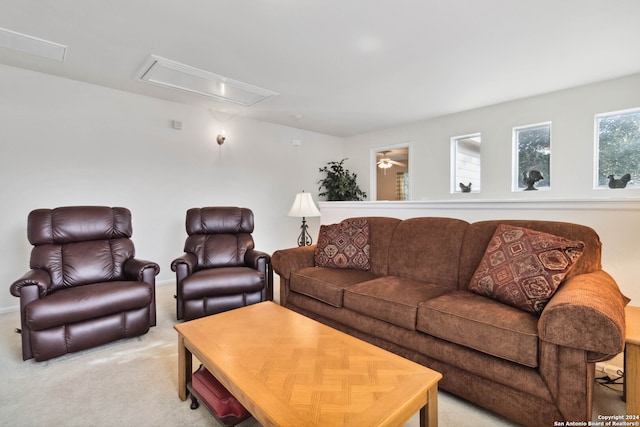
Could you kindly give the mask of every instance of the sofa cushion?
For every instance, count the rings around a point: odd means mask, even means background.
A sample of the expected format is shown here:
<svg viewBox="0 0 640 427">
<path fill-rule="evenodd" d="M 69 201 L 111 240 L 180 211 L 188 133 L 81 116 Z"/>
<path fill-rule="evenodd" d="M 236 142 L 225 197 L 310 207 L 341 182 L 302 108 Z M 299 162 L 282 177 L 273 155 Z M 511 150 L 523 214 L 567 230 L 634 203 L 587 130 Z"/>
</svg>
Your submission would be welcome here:
<svg viewBox="0 0 640 427">
<path fill-rule="evenodd" d="M 356 283 L 367 281 L 375 278 L 376 275 L 368 271 L 348 269 L 338 269 L 319 267 L 306 267 L 291 273 L 290 282 L 290 290 L 305 295 L 336 307 L 342 307 L 343 301 L 343 289 Z"/>
<path fill-rule="evenodd" d="M 433 283 L 451 289 L 458 289 L 458 277 L 461 248 L 463 244 L 465 233 L 469 225 L 466 221 L 452 218 L 435 217 L 405 219 L 398 224 L 394 232 L 390 244 L 388 260 L 388 275 L 397 276 Z"/>
<path fill-rule="evenodd" d="M 417 330 L 442 339 L 514 362 L 534 368 L 538 366 L 538 351 L 537 316 L 467 291 L 457 290 L 420 303 L 417 312 Z"/>
<path fill-rule="evenodd" d="M 61 290 L 50 294 L 29 304 L 26 308 L 26 319 L 28 327 L 33 330 L 41 330 L 101 317 L 117 313 L 143 308 L 150 305 L 153 297 L 151 286 L 145 282 L 127 281 L 116 281 L 80 286 Z"/>
<path fill-rule="evenodd" d="M 583 251 L 584 243 L 580 241 L 574 241 L 558 236 L 525 228 L 502 224 L 497 228 L 469 284 L 470 291 L 493 298 L 517 308 L 539 315 L 547 303 Z"/>
<path fill-rule="evenodd" d="M 369 224 L 367 218 L 351 218 L 343 221 L 337 224 L 325 225 L 321 225 L 317 245 L 314 256 L 315 266 L 322 267 L 343 268 L 363 270 L 369 270 L 371 266 L 370 263 Z"/>
<path fill-rule="evenodd" d="M 378 278 L 365 282 L 355 284 L 344 289 L 344 297 L 343 306 L 354 311 L 391 323 L 409 330 L 415 330 L 418 304 L 422 301 L 438 296 L 448 291 L 446 288 L 420 281 L 394 276 L 387 276 Z"/>
</svg>

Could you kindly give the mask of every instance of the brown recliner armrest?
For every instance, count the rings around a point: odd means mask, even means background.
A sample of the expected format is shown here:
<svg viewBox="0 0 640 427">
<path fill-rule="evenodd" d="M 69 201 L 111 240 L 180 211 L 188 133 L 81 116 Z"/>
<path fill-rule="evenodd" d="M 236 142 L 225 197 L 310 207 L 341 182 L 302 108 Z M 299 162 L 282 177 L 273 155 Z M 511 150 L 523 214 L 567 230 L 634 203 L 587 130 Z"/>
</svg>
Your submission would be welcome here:
<svg viewBox="0 0 640 427">
<path fill-rule="evenodd" d="M 10 291 L 13 296 L 20 297 L 21 295 L 21 289 L 26 286 L 34 285 L 38 287 L 38 293 L 40 297 L 45 296 L 48 292 L 51 281 L 50 275 L 46 270 L 40 269 L 32 269 L 26 273 L 19 279 L 12 284 L 10 288 Z"/>
<path fill-rule="evenodd" d="M 130 258 L 125 261 L 123 266 L 125 277 L 132 279 L 140 281 L 145 281 L 145 270 L 150 268 L 154 270 L 153 273 L 153 277 L 160 273 L 160 268 L 158 264 L 150 261 L 134 258 Z"/>
<path fill-rule="evenodd" d="M 261 271 L 265 272 L 268 264 L 269 264 L 271 259 L 270 255 L 265 252 L 254 250 L 248 250 L 245 255 L 245 265 Z"/>
<path fill-rule="evenodd" d="M 542 312 L 538 325 L 539 336 L 541 340 L 554 344 L 588 351 L 590 362 L 610 359 L 624 349 L 625 335 L 625 314 L 624 309 L 629 300 L 621 293 L 615 280 L 603 270 L 598 270 L 590 273 L 574 276 L 564 282 Z"/>
<path fill-rule="evenodd" d="M 253 268 L 259 271 L 264 275 L 265 281 L 265 298 L 271 302 L 273 299 L 273 274 L 271 264 L 271 256 L 265 252 L 253 249 L 247 251 L 245 255 L 245 265 Z"/>
<path fill-rule="evenodd" d="M 181 277 L 185 277 L 191 274 L 196 270 L 197 264 L 197 258 L 195 254 L 191 253 L 185 253 L 172 261 L 171 266 L 171 270 L 176 272 L 180 269 L 185 271 L 181 271 Z"/>
<path fill-rule="evenodd" d="M 316 245 L 312 245 L 310 246 L 305 246 L 280 250 L 276 251 L 272 256 L 272 264 L 275 272 L 284 279 L 289 280 L 291 273 L 305 267 L 310 267 L 314 266 L 314 256 Z"/>
</svg>

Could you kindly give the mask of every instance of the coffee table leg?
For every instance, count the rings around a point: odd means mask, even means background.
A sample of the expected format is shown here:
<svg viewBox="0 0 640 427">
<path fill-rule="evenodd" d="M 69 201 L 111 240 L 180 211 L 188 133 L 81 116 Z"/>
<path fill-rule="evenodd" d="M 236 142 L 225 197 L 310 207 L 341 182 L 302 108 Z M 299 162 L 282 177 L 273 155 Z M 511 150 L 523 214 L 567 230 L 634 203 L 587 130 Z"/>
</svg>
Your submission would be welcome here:
<svg viewBox="0 0 640 427">
<path fill-rule="evenodd" d="M 183 401 L 187 399 L 188 394 L 187 383 L 191 381 L 192 369 L 192 354 L 186 347 L 184 343 L 184 338 L 179 334 L 178 341 L 178 392 L 179 398 Z"/>
<path fill-rule="evenodd" d="M 438 410 L 437 399 L 438 389 L 437 384 L 428 390 L 427 395 L 427 403 L 420 411 L 420 427 L 437 427 L 438 423 Z"/>
</svg>

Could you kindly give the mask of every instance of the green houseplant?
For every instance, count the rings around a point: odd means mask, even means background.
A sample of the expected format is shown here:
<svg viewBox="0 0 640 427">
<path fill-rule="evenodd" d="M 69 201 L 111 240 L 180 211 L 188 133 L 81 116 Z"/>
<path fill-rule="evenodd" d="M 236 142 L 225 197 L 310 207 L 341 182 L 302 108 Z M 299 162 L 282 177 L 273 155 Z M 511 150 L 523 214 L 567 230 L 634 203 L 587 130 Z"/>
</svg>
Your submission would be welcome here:
<svg viewBox="0 0 640 427">
<path fill-rule="evenodd" d="M 326 201 L 360 201 L 367 197 L 366 193 L 361 190 L 357 183 L 357 174 L 351 172 L 342 165 L 346 158 L 338 162 L 334 161 L 328 162 L 327 165 L 319 169 L 320 172 L 326 173 L 326 177 L 317 182 L 320 184 L 319 191 L 324 187 L 325 191 L 319 193 L 320 197 L 326 196 Z"/>
</svg>

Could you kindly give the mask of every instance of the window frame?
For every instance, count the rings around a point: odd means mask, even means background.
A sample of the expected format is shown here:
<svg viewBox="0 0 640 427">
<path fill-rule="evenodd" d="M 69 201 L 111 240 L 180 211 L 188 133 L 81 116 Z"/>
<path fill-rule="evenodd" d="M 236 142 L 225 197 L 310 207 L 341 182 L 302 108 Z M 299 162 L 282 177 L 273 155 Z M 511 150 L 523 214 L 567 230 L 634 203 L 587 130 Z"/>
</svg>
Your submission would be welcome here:
<svg viewBox="0 0 640 427">
<path fill-rule="evenodd" d="M 593 169 L 593 190 L 610 190 L 608 183 L 599 184 L 600 164 L 600 143 L 599 121 L 601 118 L 615 116 L 630 114 L 640 114 L 640 107 L 632 108 L 594 114 L 594 134 Z M 634 183 L 632 177 L 631 186 L 624 189 L 640 189 L 640 182 Z M 640 176 L 640 171 L 637 172 Z"/>
<path fill-rule="evenodd" d="M 512 127 L 512 192 L 518 192 L 525 191 L 525 187 L 520 187 L 519 184 L 522 173 L 519 166 L 519 148 L 518 133 L 523 130 L 533 130 L 539 128 L 548 127 L 549 129 L 549 176 L 545 178 L 549 184 L 542 187 L 536 187 L 537 190 L 543 191 L 547 191 L 551 190 L 551 186 L 552 166 L 551 157 L 553 141 L 553 130 L 552 121 L 546 121 L 537 123 Z"/>
<path fill-rule="evenodd" d="M 369 171 L 370 175 L 368 199 L 372 201 L 378 201 L 377 187 L 378 183 L 377 174 L 378 167 L 377 166 L 377 153 L 383 151 L 407 148 L 408 178 L 408 191 L 406 195 L 406 199 L 407 201 L 411 200 L 413 170 L 415 161 L 411 163 L 411 154 L 413 150 L 413 142 L 409 140 L 404 142 L 377 147 L 370 148 L 370 164 Z"/>
<path fill-rule="evenodd" d="M 458 184 L 462 182 L 458 177 L 458 167 L 457 163 L 458 157 L 458 142 L 465 139 L 480 138 L 479 144 L 480 148 L 479 161 L 479 170 L 478 183 L 475 189 L 472 185 L 471 193 L 481 193 L 482 167 L 482 136 L 481 132 L 472 133 L 456 136 L 450 138 L 450 194 L 463 194 Z"/>
</svg>

